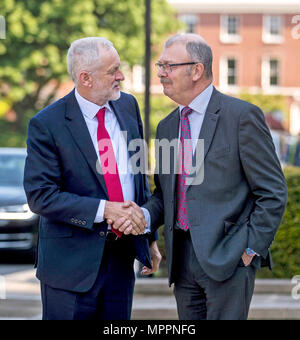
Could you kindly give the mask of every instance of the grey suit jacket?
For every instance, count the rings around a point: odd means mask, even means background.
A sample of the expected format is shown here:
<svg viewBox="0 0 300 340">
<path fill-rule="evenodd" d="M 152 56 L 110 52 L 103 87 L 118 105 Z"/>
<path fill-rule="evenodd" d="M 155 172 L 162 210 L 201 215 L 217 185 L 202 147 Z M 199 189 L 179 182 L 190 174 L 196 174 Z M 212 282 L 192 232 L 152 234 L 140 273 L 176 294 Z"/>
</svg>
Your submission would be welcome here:
<svg viewBox="0 0 300 340">
<path fill-rule="evenodd" d="M 244 251 L 248 247 L 260 254 L 260 258 L 269 260 L 269 248 L 274 238 L 284 212 L 287 198 L 287 192 L 286 183 L 275 150 L 269 130 L 265 123 L 264 116 L 259 108 L 251 104 L 223 94 L 214 89 L 212 96 L 205 115 L 199 138 L 204 140 L 204 160 L 202 164 L 204 172 L 204 178 L 201 184 L 188 186 L 186 195 L 191 237 L 197 259 L 208 276 L 217 281 L 223 281 L 230 277 L 236 268 Z M 157 168 L 155 178 L 156 189 L 150 199 L 144 206 L 150 212 L 152 228 L 157 229 L 160 225 L 165 224 L 164 230 L 166 253 L 170 285 L 174 280 L 173 275 L 176 270 L 176 264 L 173 260 L 173 236 L 176 212 L 176 175 L 174 171 L 176 165 L 171 153 L 170 174 L 163 174 L 161 170 Z M 179 129 L 179 109 L 178 108 L 159 123 L 156 137 L 159 141 L 165 138 L 170 141 L 178 137 Z M 156 164 L 162 164 L 161 154 L 157 153 Z"/>
</svg>

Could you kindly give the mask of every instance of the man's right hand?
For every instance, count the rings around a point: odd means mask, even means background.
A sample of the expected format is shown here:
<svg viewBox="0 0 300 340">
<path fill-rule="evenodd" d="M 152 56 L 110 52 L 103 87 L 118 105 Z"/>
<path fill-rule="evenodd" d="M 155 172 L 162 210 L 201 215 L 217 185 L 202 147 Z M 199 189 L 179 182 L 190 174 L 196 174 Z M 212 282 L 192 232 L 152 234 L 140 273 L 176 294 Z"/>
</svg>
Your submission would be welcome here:
<svg viewBox="0 0 300 340">
<path fill-rule="evenodd" d="M 116 229 L 125 234 L 131 234 L 138 235 L 143 233 L 146 227 L 146 223 L 143 212 L 139 206 L 133 202 L 129 201 L 121 202 L 114 202 L 106 201 L 104 212 L 104 217 L 108 224 L 112 225 L 112 228 Z"/>
</svg>

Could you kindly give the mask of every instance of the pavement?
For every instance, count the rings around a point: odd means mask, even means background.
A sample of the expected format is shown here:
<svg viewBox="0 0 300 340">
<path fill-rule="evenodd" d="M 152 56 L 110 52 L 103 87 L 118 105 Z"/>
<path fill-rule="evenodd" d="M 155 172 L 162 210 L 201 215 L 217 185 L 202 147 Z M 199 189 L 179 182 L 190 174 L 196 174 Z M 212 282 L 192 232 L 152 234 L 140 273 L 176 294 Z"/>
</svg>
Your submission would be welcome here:
<svg viewBox="0 0 300 340">
<path fill-rule="evenodd" d="M 292 296 L 292 291 L 296 288 L 294 283 L 290 280 L 280 279 L 257 279 L 255 285 L 255 289 L 250 308 L 249 317 L 250 320 L 300 320 L 300 286 L 299 293 Z M 150 320 L 157 319 L 171 320 L 178 319 L 175 299 L 172 293 L 172 289 L 167 286 L 167 279 L 141 279 L 136 281 L 135 292 L 135 296 L 133 304 L 133 310 L 132 319 L 143 319 Z"/>
<path fill-rule="evenodd" d="M 40 287 L 39 282 L 35 277 L 35 270 L 29 268 L 25 266 L 16 271 L 7 267 L 5 272 L 0 273 L 2 280 L 2 295 L 0 295 L 0 320 L 37 320 L 41 319 L 41 310 Z M 300 286 L 299 289 L 299 295 L 294 289 L 298 287 L 290 280 L 260 279 L 256 280 L 255 290 L 250 309 L 249 320 L 277 320 L 292 319 L 300 320 Z M 134 297 L 132 319 L 135 320 L 174 320 L 178 319 L 175 300 L 172 292 L 172 288 L 168 288 L 167 279 L 161 278 L 143 278 L 136 280 L 135 293 Z M 5 298 L 3 298 L 3 282 L 5 282 Z M 294 297 L 291 295 L 294 290 Z"/>
</svg>

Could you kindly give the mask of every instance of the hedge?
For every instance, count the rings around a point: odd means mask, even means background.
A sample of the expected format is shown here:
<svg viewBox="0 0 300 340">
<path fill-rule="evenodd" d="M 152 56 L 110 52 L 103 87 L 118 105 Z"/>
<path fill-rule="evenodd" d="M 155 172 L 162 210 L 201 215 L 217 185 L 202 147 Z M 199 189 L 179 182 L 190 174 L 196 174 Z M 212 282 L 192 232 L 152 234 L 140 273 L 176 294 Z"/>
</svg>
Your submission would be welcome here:
<svg viewBox="0 0 300 340">
<path fill-rule="evenodd" d="M 285 278 L 291 278 L 295 275 L 300 275 L 300 167 L 286 167 L 284 170 L 285 177 L 287 182 L 288 190 L 288 200 L 286 209 L 280 226 L 271 247 L 271 252 L 274 264 L 272 272 L 265 269 L 261 269 L 258 274 L 258 277 Z"/>
</svg>

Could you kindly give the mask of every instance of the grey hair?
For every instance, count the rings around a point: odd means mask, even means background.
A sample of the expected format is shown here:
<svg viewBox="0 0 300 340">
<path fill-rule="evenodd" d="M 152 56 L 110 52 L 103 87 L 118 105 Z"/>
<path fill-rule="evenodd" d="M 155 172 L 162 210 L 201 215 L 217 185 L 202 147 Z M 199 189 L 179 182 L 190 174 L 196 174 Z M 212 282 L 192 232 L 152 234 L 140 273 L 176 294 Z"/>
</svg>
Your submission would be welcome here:
<svg viewBox="0 0 300 340">
<path fill-rule="evenodd" d="M 196 61 L 202 63 L 204 67 L 204 73 L 207 79 L 213 79 L 212 66 L 213 56 L 211 47 L 207 44 L 205 40 L 199 35 L 191 33 L 187 33 L 185 34 L 177 34 L 171 37 L 167 40 L 165 44 L 165 49 L 176 43 L 180 43 L 185 45 L 187 52 L 191 59 L 191 61 Z"/>
<path fill-rule="evenodd" d="M 71 77 L 76 85 L 78 77 L 80 71 L 84 69 L 88 71 L 90 67 L 99 62 L 101 55 L 101 48 L 110 49 L 115 49 L 113 43 L 103 37 L 87 37 L 73 41 L 68 51 L 67 55 L 67 59 L 68 71 Z"/>
</svg>

